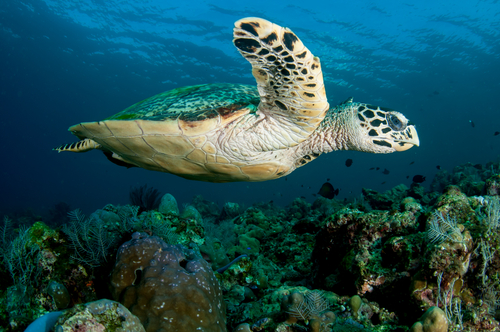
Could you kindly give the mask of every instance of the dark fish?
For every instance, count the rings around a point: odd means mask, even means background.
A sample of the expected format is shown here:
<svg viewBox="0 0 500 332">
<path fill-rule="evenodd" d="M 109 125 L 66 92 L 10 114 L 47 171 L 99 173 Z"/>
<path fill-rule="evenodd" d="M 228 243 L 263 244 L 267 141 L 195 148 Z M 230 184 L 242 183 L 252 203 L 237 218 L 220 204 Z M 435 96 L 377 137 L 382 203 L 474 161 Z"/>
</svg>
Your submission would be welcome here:
<svg viewBox="0 0 500 332">
<path fill-rule="evenodd" d="M 375 168 L 376 167 L 373 167 L 369 168 L 369 170 L 374 170 Z"/>
<path fill-rule="evenodd" d="M 376 167 L 376 170 L 380 170 L 380 167 Z"/>
<path fill-rule="evenodd" d="M 386 181 L 385 181 L 381 183 L 382 185 L 386 183 Z"/>
<path fill-rule="evenodd" d="M 480 170 L 482 169 L 482 165 L 480 164 L 475 164 L 473 167 Z"/>
<path fill-rule="evenodd" d="M 285 181 L 287 181 L 287 177 L 285 177 Z"/>
<path fill-rule="evenodd" d="M 413 182 L 418 183 L 423 183 L 426 179 L 426 177 L 421 175 L 415 175 L 413 178 Z"/>
<path fill-rule="evenodd" d="M 327 181 L 330 181 L 330 178 L 327 178 Z"/>
<path fill-rule="evenodd" d="M 494 134 L 494 136 L 500 135 L 500 132 L 498 131 L 497 130 Z"/>
<path fill-rule="evenodd" d="M 301 187 L 304 187 L 304 185 L 301 185 Z"/>
<path fill-rule="evenodd" d="M 406 176 L 406 179 L 410 178 L 409 177 L 409 176 L 410 175 Z"/>
<path fill-rule="evenodd" d="M 475 127 L 475 123 L 471 120 L 469 120 L 470 123 L 473 128 Z"/>
<path fill-rule="evenodd" d="M 353 161 L 352 159 L 347 159 L 345 163 L 346 166 L 349 167 L 352 165 Z"/>
<path fill-rule="evenodd" d="M 386 175 L 387 175 L 391 172 L 389 170 L 385 169 L 384 170 L 382 173 Z"/>
<path fill-rule="evenodd" d="M 410 165 L 414 164 L 414 161 L 410 162 L 409 166 Z"/>
<path fill-rule="evenodd" d="M 318 193 L 320 195 L 326 198 L 331 199 L 332 199 L 339 194 L 339 189 L 334 189 L 333 185 L 327 182 L 323 184 Z"/>
<path fill-rule="evenodd" d="M 438 165 L 435 167 L 439 170 L 441 170 L 441 167 L 442 166 Z"/>
</svg>

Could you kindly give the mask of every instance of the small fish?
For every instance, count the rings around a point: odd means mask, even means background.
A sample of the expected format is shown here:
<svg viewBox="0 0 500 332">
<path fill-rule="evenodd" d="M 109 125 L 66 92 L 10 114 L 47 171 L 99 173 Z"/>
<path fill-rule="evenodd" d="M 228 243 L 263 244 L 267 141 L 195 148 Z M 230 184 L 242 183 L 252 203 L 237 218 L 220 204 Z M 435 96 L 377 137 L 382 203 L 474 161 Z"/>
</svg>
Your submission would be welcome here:
<svg viewBox="0 0 500 332">
<path fill-rule="evenodd" d="M 386 181 L 385 181 L 381 183 L 382 185 L 386 183 Z"/>
<path fill-rule="evenodd" d="M 347 159 L 345 163 L 346 166 L 349 167 L 353 164 L 353 160 L 351 159 Z"/>
<path fill-rule="evenodd" d="M 330 181 L 330 178 L 327 178 L 327 181 Z"/>
<path fill-rule="evenodd" d="M 497 130 L 494 134 L 494 136 L 496 136 L 500 135 L 500 132 L 498 131 Z"/>
<path fill-rule="evenodd" d="M 409 175 L 408 176 L 407 174 L 406 179 L 409 179 Z"/>
<path fill-rule="evenodd" d="M 304 187 L 304 185 L 301 185 L 301 187 Z"/>
<path fill-rule="evenodd" d="M 409 166 L 410 165 L 414 164 L 414 161 L 410 162 Z"/>
<path fill-rule="evenodd" d="M 379 169 L 380 171 L 380 167 L 376 167 L 377 172 Z"/>
<path fill-rule="evenodd" d="M 483 168 L 481 164 L 475 164 L 473 167 L 480 170 Z"/>
<path fill-rule="evenodd" d="M 469 120 L 469 122 L 473 128 L 475 127 L 475 123 L 471 120 Z"/>
<path fill-rule="evenodd" d="M 387 175 L 391 172 L 390 171 L 384 168 L 384 171 L 382 173 L 386 175 Z"/>
<path fill-rule="evenodd" d="M 369 168 L 369 170 L 374 170 L 375 168 L 376 167 L 373 167 Z"/>
<path fill-rule="evenodd" d="M 421 175 L 415 175 L 413 178 L 413 182 L 418 183 L 423 183 L 426 179 L 426 177 Z"/>
<path fill-rule="evenodd" d="M 285 177 L 285 181 L 287 181 L 287 177 Z"/>
<path fill-rule="evenodd" d="M 320 189 L 318 193 L 320 195 L 326 198 L 331 199 L 332 199 L 339 194 L 339 189 L 334 189 L 333 185 L 331 183 L 327 182 L 325 182 Z"/>
<path fill-rule="evenodd" d="M 435 167 L 439 170 L 441 170 L 442 169 L 440 165 L 438 165 Z"/>
</svg>

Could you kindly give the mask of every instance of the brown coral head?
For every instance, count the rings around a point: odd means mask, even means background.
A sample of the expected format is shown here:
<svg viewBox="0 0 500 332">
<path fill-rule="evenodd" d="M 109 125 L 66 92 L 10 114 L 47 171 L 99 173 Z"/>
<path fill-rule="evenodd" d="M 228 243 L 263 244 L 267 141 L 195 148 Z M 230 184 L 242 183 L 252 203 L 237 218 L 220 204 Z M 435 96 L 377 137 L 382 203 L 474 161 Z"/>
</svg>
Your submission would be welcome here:
<svg viewBox="0 0 500 332">
<path fill-rule="evenodd" d="M 156 236 L 149 236 L 145 233 L 133 233 L 132 240 L 123 244 L 118 251 L 116 264 L 111 277 L 112 292 L 114 297 L 118 299 L 135 315 L 140 319 L 147 332 L 160 330 L 169 331 L 194 331 L 201 330 L 207 332 L 226 332 L 225 303 L 222 296 L 222 291 L 210 265 L 203 258 L 196 256 L 194 252 L 180 245 L 169 245 Z"/>
</svg>

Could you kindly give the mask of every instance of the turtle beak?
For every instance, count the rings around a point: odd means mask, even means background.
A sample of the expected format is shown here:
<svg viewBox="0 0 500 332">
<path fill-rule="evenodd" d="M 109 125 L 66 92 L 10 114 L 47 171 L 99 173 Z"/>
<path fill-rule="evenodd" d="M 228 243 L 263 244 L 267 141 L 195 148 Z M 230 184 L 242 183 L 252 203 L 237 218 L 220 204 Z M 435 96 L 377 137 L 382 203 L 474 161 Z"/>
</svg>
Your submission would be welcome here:
<svg viewBox="0 0 500 332">
<path fill-rule="evenodd" d="M 393 148 L 397 151 L 405 151 L 409 149 L 414 146 L 419 146 L 419 138 L 416 130 L 414 126 L 415 125 L 409 125 L 405 130 L 397 133 L 395 139 L 393 140 L 397 143 L 393 145 Z"/>
</svg>

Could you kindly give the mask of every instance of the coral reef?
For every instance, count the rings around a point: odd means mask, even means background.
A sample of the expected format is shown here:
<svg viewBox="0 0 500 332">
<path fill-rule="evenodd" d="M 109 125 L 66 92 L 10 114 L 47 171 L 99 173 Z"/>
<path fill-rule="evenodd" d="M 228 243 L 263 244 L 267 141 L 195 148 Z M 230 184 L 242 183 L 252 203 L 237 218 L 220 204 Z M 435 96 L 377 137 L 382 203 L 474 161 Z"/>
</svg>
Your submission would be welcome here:
<svg viewBox="0 0 500 332">
<path fill-rule="evenodd" d="M 12 241 L 4 247 L 3 264 L 7 271 L 10 271 L 10 278 L 4 280 L 2 291 L 4 295 L 2 299 L 3 304 L 0 308 L 0 326 L 6 326 L 8 331 L 22 331 L 32 321 L 50 311 L 54 311 L 69 304 L 92 301 L 97 299 L 92 276 L 88 272 L 87 268 L 75 262 L 70 258 L 71 254 L 63 233 L 51 229 L 42 222 L 36 222 L 28 229 L 20 229 L 17 235 L 12 235 Z M 58 286 L 54 288 L 49 286 L 54 280 L 58 280 Z M 5 222 L 3 228 L 8 234 L 8 227 Z"/>
<path fill-rule="evenodd" d="M 433 306 L 428 309 L 420 319 L 420 320 L 411 327 L 410 332 L 448 332 L 448 321 L 446 316 L 444 312 L 440 308 Z"/>
<path fill-rule="evenodd" d="M 48 285 L 47 292 L 53 299 L 55 304 L 56 304 L 57 309 L 64 309 L 69 305 L 70 301 L 70 296 L 68 291 L 64 285 L 57 282 L 53 280 L 51 280 Z"/>
<path fill-rule="evenodd" d="M 456 167 L 450 172 L 441 169 L 433 180 L 429 192 L 421 184 L 399 185 L 385 192 L 364 188 L 362 197 L 343 201 L 319 197 L 313 203 L 299 197 L 283 208 L 266 201 L 246 208 L 235 202 L 226 202 L 220 206 L 197 195 L 180 211 L 173 194 L 164 194 L 158 207 L 144 212 L 137 206 L 105 206 L 86 217 L 75 209 L 64 226 L 52 230 L 34 214 L 5 217 L 0 227 L 0 250 L 2 261 L 0 272 L 0 331 L 21 331 L 31 322 L 41 316 L 40 324 L 54 320 L 59 310 L 64 308 L 63 320 L 71 311 L 77 320 L 98 331 L 105 326 L 101 313 L 90 313 L 88 308 L 98 299 L 114 298 L 131 311 L 125 313 L 115 301 L 105 305 L 119 314 L 109 316 L 111 322 L 140 321 L 146 330 L 211 331 L 323 332 L 332 331 L 500 331 L 500 187 L 499 162 L 482 165 L 465 164 Z"/>
<path fill-rule="evenodd" d="M 168 193 L 163 196 L 162 196 L 158 209 L 159 212 L 163 214 L 170 215 L 168 214 L 178 215 L 179 213 L 179 209 L 177 203 L 173 195 L 172 195 Z"/>
<path fill-rule="evenodd" d="M 135 316 L 125 307 L 119 303 L 105 299 L 97 301 L 78 305 L 63 312 L 56 323 L 54 330 L 58 332 L 87 331 L 105 331 L 128 332 L 144 332 L 145 330 L 139 319 Z"/>
</svg>

